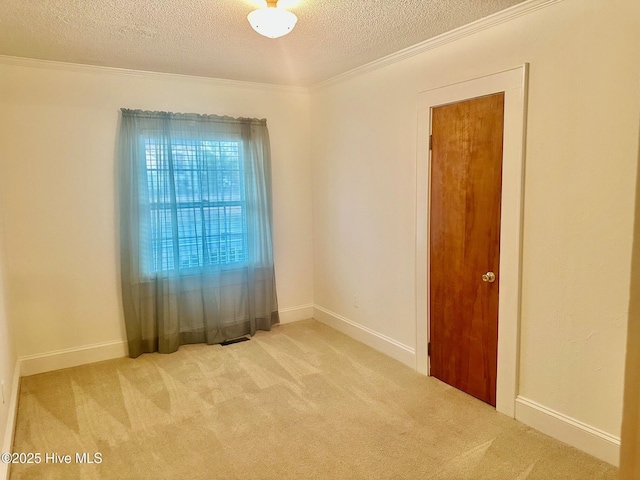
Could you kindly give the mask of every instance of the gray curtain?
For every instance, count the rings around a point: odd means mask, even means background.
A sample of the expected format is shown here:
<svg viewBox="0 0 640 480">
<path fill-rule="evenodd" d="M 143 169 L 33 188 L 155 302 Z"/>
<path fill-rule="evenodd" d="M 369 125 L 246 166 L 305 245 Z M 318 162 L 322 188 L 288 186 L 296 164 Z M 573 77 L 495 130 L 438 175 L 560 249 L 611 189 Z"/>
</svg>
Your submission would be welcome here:
<svg viewBox="0 0 640 480">
<path fill-rule="evenodd" d="M 120 243 L 122 293 L 129 352 L 132 358 L 146 352 L 170 353 L 187 343 L 217 343 L 261 330 L 269 330 L 278 320 L 271 228 L 272 218 L 270 151 L 268 131 L 265 120 L 122 109 L 119 143 Z"/>
</svg>

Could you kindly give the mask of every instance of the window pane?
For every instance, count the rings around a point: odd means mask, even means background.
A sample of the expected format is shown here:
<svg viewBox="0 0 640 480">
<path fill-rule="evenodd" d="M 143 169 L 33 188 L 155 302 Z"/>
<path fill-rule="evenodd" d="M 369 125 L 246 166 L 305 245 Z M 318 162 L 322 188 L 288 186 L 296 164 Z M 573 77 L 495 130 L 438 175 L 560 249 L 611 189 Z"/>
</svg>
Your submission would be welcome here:
<svg viewBox="0 0 640 480">
<path fill-rule="evenodd" d="M 148 137 L 144 139 L 145 154 L 146 184 L 150 209 L 150 228 L 153 259 L 150 271 L 163 271 L 178 268 L 189 268 L 245 262 L 247 258 L 246 213 L 243 166 L 240 142 L 187 139 L 174 139 L 170 145 L 157 138 Z"/>
</svg>

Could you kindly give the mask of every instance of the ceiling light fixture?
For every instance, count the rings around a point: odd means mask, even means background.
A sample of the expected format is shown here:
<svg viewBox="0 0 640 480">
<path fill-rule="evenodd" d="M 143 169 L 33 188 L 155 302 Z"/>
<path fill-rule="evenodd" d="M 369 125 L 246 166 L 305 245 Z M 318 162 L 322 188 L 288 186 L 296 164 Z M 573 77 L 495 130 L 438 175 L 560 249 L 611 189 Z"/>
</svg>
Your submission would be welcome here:
<svg viewBox="0 0 640 480">
<path fill-rule="evenodd" d="M 262 8 L 251 12 L 247 17 L 250 24 L 255 31 L 264 36 L 271 38 L 277 38 L 285 35 L 292 31 L 297 21 L 296 15 L 286 10 L 277 7 L 278 0 L 267 0 L 267 7 Z"/>
</svg>

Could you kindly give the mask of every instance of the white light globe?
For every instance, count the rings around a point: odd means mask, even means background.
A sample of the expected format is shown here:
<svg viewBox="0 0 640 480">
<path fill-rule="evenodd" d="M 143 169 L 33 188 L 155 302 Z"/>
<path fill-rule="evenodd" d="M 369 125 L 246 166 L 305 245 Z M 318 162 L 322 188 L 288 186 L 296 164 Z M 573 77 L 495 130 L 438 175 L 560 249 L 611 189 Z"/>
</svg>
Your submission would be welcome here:
<svg viewBox="0 0 640 480">
<path fill-rule="evenodd" d="M 254 10 L 247 16 L 249 23 L 255 31 L 264 36 L 271 38 L 277 38 L 285 35 L 291 32 L 297 22 L 296 15 L 286 10 L 270 7 Z"/>
</svg>

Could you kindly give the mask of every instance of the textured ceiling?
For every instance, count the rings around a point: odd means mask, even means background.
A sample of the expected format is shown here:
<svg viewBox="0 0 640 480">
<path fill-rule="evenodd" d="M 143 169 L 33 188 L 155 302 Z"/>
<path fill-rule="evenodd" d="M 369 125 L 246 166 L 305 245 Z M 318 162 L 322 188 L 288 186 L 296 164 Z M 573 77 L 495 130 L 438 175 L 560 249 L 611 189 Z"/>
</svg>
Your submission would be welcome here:
<svg viewBox="0 0 640 480">
<path fill-rule="evenodd" d="M 287 85 L 309 86 L 524 1 L 521 0 L 282 0 L 298 17 L 298 24 L 290 35 L 275 40 L 262 37 L 252 30 L 246 19 L 249 12 L 265 3 L 258 0 L 0 0 L 0 54 L 49 60 Z"/>
</svg>

